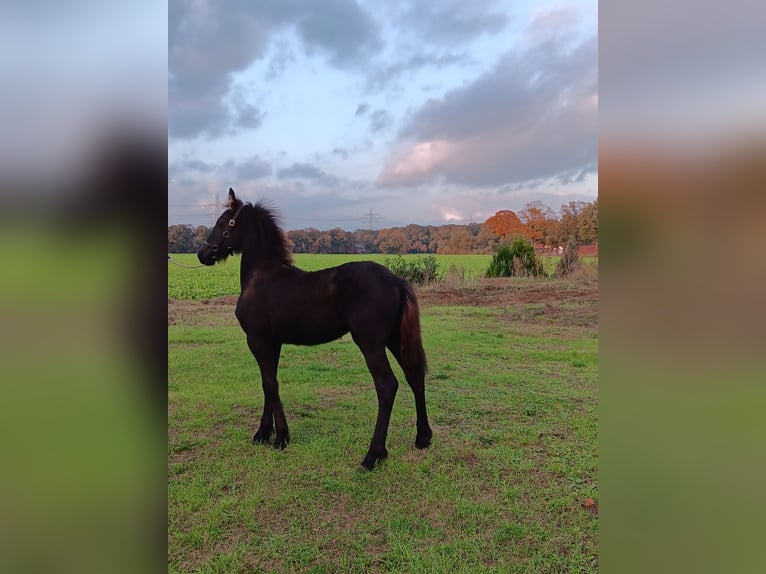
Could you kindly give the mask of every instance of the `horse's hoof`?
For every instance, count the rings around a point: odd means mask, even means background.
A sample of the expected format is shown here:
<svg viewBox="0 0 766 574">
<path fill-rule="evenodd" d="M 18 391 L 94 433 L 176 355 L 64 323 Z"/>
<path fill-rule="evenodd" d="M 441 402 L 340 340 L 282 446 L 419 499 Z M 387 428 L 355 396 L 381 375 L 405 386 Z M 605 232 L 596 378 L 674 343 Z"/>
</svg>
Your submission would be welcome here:
<svg viewBox="0 0 766 574">
<path fill-rule="evenodd" d="M 270 429 L 265 430 L 260 428 L 253 437 L 252 441 L 256 444 L 267 444 L 273 431 Z"/>
<path fill-rule="evenodd" d="M 374 469 L 376 462 L 384 461 L 387 457 L 389 452 L 385 449 L 380 453 L 375 454 L 371 453 L 368 453 L 360 465 L 360 467 L 370 471 Z"/>
<path fill-rule="evenodd" d="M 415 442 L 416 448 L 421 449 L 425 449 L 429 447 L 431 443 L 431 436 L 417 436 Z"/>
<path fill-rule="evenodd" d="M 273 444 L 274 448 L 280 450 L 284 450 L 289 442 L 289 436 L 286 436 L 282 437 L 277 437 Z"/>
</svg>

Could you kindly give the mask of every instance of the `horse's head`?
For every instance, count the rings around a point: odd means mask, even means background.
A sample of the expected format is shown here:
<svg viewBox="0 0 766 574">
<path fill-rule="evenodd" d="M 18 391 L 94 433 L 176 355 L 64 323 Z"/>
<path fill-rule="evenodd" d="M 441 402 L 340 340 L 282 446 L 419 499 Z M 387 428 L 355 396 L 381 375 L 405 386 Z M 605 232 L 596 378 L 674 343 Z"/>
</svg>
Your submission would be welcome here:
<svg viewBox="0 0 766 574">
<path fill-rule="evenodd" d="M 234 191 L 230 187 L 228 201 L 229 207 L 218 219 L 211 232 L 198 252 L 198 258 L 201 263 L 209 266 L 224 260 L 235 252 L 241 251 L 242 238 L 241 233 L 241 227 L 238 223 L 238 218 L 242 209 L 246 204 L 236 197 Z"/>
</svg>

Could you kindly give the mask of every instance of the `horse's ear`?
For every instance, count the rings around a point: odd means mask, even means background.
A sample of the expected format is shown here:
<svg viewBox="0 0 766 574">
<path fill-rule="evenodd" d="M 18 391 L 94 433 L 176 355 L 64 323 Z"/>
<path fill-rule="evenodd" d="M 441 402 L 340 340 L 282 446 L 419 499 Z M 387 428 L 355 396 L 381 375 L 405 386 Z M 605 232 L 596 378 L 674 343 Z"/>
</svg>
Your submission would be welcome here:
<svg viewBox="0 0 766 574">
<path fill-rule="evenodd" d="M 234 190 L 230 187 L 229 189 L 228 198 L 228 207 L 231 208 L 233 207 L 237 200 Z"/>
</svg>

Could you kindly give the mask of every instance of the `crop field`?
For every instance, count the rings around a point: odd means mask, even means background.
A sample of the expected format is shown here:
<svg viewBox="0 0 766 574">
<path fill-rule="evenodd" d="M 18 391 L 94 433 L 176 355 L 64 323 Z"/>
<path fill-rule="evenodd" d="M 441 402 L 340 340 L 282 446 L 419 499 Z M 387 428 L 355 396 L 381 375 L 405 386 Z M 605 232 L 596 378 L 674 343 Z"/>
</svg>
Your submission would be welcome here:
<svg viewBox="0 0 766 574">
<path fill-rule="evenodd" d="M 416 450 L 414 399 L 396 363 L 392 362 L 400 383 L 387 441 L 389 458 L 371 473 L 357 470 L 368 446 L 376 416 L 376 394 L 362 357 L 349 336 L 318 347 L 283 346 L 279 375 L 280 391 L 291 431 L 291 444 L 282 452 L 250 442 L 264 405 L 258 369 L 233 314 L 236 295 L 199 300 L 169 298 L 168 401 L 168 566 L 170 572 L 261 572 L 316 573 L 359 572 L 595 572 L 598 568 L 597 396 L 598 274 L 588 273 L 577 279 L 500 279 L 418 288 L 424 343 L 429 362 L 426 393 L 434 439 L 430 450 Z M 238 268 L 234 259 L 220 267 L 178 271 L 213 280 Z"/>
<path fill-rule="evenodd" d="M 186 269 L 172 264 L 168 264 L 168 275 L 169 297 L 177 299 L 204 299 L 239 293 L 239 255 L 228 258 L 225 263 L 209 268 Z M 436 255 L 441 273 L 447 274 L 453 266 L 462 280 L 472 281 L 482 277 L 493 256 L 485 254 L 479 255 Z M 308 271 L 312 271 L 338 265 L 348 261 L 371 260 L 383 264 L 385 259 L 394 256 L 378 254 L 342 255 L 295 254 L 294 258 L 297 266 Z M 186 265 L 195 265 L 199 263 L 195 254 L 174 254 L 173 259 L 179 263 Z M 559 257 L 554 255 L 541 257 L 546 272 L 550 273 L 554 270 Z M 405 259 L 419 258 L 424 255 L 403 255 Z M 585 258 L 586 262 L 595 263 L 597 258 Z"/>
</svg>

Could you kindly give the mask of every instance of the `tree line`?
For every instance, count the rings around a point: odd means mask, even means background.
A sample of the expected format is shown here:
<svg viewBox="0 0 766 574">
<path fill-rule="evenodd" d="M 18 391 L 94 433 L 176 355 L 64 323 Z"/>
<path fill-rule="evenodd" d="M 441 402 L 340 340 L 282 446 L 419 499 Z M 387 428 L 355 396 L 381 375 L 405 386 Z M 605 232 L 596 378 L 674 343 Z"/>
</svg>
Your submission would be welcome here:
<svg viewBox="0 0 766 574">
<path fill-rule="evenodd" d="M 598 243 L 598 199 L 592 202 L 572 201 L 562 205 L 557 213 L 540 201 L 528 203 L 518 213 L 508 210 L 499 211 L 482 223 L 433 225 L 425 226 L 414 224 L 377 230 L 362 229 L 347 231 L 340 228 L 325 230 L 306 228 L 287 232 L 295 253 L 379 253 L 390 254 L 419 253 L 457 254 L 480 253 L 494 253 L 498 246 L 520 236 L 530 240 L 539 251 L 549 251 L 562 246 L 571 238 L 579 245 L 590 245 Z M 168 226 L 168 253 L 195 253 L 211 230 L 207 226 L 176 225 Z"/>
</svg>

